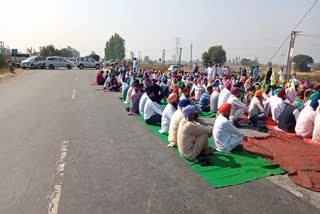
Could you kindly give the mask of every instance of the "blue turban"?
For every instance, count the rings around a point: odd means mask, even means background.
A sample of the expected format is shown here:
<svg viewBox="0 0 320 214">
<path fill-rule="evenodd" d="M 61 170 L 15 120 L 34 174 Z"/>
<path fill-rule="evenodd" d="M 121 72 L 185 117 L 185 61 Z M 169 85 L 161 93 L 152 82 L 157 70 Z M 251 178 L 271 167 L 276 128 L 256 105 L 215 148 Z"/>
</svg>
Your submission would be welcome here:
<svg viewBox="0 0 320 214">
<path fill-rule="evenodd" d="M 166 77 L 162 77 L 161 80 L 161 82 L 164 82 L 168 79 Z"/>
<path fill-rule="evenodd" d="M 129 77 L 127 80 L 127 84 L 131 85 L 130 84 L 131 80 Z"/>
<path fill-rule="evenodd" d="M 180 108 L 185 107 L 187 106 L 192 104 L 191 103 L 190 100 L 184 99 L 179 102 L 179 107 L 182 107 Z"/>
<path fill-rule="evenodd" d="M 184 108 L 182 112 L 184 117 L 189 117 L 195 110 L 195 106 L 193 105 L 188 105 L 188 106 Z"/>
<path fill-rule="evenodd" d="M 319 104 L 318 100 L 312 100 L 310 106 L 313 107 L 314 110 L 316 110 L 319 105 Z"/>
</svg>

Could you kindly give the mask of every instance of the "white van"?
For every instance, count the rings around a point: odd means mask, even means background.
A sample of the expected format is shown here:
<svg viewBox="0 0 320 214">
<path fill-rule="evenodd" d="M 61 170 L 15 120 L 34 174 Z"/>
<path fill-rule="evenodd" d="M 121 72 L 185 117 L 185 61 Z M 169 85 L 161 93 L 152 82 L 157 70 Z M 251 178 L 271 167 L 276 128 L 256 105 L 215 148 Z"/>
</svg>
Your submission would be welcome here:
<svg viewBox="0 0 320 214">
<path fill-rule="evenodd" d="M 73 66 L 74 68 L 74 64 L 71 62 L 61 57 L 47 57 L 46 62 L 46 67 L 50 68 L 48 69 L 63 68 L 72 69 Z"/>
<path fill-rule="evenodd" d="M 76 60 L 76 67 L 80 68 L 81 69 L 88 68 L 92 68 L 101 69 L 102 66 L 101 66 L 100 62 L 97 61 L 90 57 L 78 57 Z"/>
</svg>

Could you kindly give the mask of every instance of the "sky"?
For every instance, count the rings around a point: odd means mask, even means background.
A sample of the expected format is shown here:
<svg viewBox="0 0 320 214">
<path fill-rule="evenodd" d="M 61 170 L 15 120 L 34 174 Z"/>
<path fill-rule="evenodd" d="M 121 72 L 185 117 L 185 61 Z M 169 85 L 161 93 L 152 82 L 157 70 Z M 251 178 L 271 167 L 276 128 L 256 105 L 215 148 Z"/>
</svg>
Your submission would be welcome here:
<svg viewBox="0 0 320 214">
<path fill-rule="evenodd" d="M 0 0 L 2 9 L 0 15 L 0 40 L 11 48 L 16 48 L 21 52 L 25 52 L 26 48 L 33 47 L 37 49 L 41 46 L 52 44 L 59 48 L 70 46 L 80 51 L 81 55 L 88 55 L 93 51 L 104 57 L 104 49 L 106 41 L 116 32 L 125 39 L 126 49 L 126 58 L 132 50 L 137 57 L 140 50 L 140 57 L 148 56 L 152 59 L 161 59 L 162 49 L 166 49 L 166 60 L 172 59 L 175 50 L 176 38 L 180 38 L 180 46 L 182 50 L 182 59 L 190 61 L 190 44 L 193 43 L 193 59 L 200 59 L 203 52 L 207 51 L 210 46 L 217 45 L 222 45 L 226 51 L 228 60 L 237 57 L 253 59 L 257 56 L 259 61 L 266 64 L 287 36 L 309 8 L 315 0 L 161 0 L 59 0 Z M 295 54 L 307 54 L 312 56 L 316 62 L 320 62 L 320 37 L 310 37 L 300 36 L 296 38 Z M 302 34 L 320 36 L 320 2 L 317 4 L 297 29 L 304 32 Z M 278 64 L 286 64 L 288 45 L 288 41 L 271 62 Z"/>
</svg>

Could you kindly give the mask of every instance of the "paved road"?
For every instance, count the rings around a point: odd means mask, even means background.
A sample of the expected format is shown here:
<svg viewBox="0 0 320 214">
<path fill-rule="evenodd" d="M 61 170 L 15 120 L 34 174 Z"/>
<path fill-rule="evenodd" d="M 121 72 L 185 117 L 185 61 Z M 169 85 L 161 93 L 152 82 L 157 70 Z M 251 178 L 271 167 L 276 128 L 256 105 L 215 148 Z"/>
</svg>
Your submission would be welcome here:
<svg viewBox="0 0 320 214">
<path fill-rule="evenodd" d="M 215 189 L 209 184 L 170 149 L 136 117 L 128 117 L 124 111 L 124 107 L 117 98 L 118 93 L 106 93 L 88 85 L 95 77 L 96 70 L 38 70 L 26 72 L 16 79 L 0 84 L 0 125 L 0 178 L 0 214 L 41 214 L 45 213 L 62 214 L 147 213 L 315 213 L 320 213 L 310 199 L 300 197 L 266 178 L 227 188 Z"/>
</svg>

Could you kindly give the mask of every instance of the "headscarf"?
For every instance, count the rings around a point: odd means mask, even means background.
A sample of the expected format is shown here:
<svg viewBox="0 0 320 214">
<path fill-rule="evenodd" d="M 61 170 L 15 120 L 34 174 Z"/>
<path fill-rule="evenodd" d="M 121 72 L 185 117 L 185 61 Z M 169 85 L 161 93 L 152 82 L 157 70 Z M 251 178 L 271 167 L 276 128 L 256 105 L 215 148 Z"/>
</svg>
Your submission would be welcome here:
<svg viewBox="0 0 320 214">
<path fill-rule="evenodd" d="M 220 114 L 221 113 L 224 113 L 228 111 L 231 111 L 232 105 L 228 103 L 224 103 L 219 109 Z"/>
<path fill-rule="evenodd" d="M 177 93 L 171 93 L 168 97 L 168 99 L 167 99 L 169 103 L 172 103 L 176 101 L 178 97 Z"/>
<path fill-rule="evenodd" d="M 319 105 L 319 104 L 318 100 L 312 100 L 310 104 L 311 108 L 312 106 L 315 111 Z"/>
<path fill-rule="evenodd" d="M 184 117 L 189 117 L 195 110 L 195 106 L 193 105 L 188 105 L 188 106 L 184 108 L 182 112 Z"/>
</svg>

